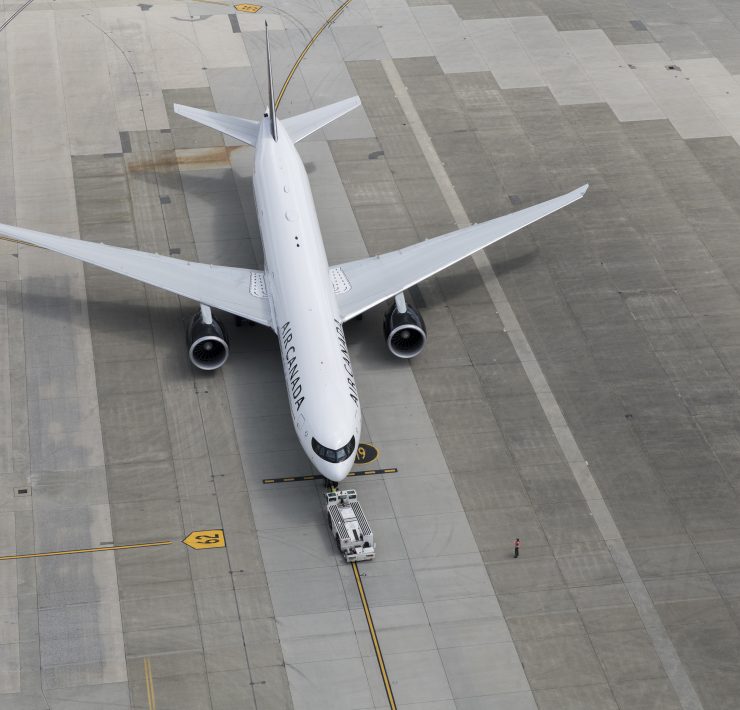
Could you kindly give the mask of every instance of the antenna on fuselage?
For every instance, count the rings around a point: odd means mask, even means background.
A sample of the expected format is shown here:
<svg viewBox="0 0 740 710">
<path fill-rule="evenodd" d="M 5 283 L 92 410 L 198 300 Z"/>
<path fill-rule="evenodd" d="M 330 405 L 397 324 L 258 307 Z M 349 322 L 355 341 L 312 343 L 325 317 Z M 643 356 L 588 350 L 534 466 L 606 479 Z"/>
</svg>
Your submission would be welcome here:
<svg viewBox="0 0 740 710">
<path fill-rule="evenodd" d="M 268 25 L 266 20 L 265 21 L 266 50 L 267 56 L 268 83 L 269 113 L 271 128 L 271 133 L 274 140 L 278 141 L 276 119 L 276 112 L 274 96 L 272 72 L 270 55 Z"/>
</svg>

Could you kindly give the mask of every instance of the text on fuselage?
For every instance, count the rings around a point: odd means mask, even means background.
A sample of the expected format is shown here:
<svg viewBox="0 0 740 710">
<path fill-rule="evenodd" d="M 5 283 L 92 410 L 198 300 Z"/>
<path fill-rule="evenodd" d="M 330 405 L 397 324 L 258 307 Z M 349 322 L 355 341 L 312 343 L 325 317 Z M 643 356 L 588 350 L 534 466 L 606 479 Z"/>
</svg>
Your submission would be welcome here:
<svg viewBox="0 0 740 710">
<path fill-rule="evenodd" d="M 281 336 L 285 361 L 286 365 L 285 370 L 293 403 L 298 411 L 303 403 L 305 398 L 301 396 L 302 388 L 295 346 L 291 344 L 293 340 L 293 336 L 289 320 L 281 327 Z"/>
<path fill-rule="evenodd" d="M 359 398 L 350 360 L 347 346 L 341 322 L 335 318 L 335 323 L 336 331 L 339 341 L 344 370 L 347 376 L 347 382 L 349 389 L 349 395 L 355 404 L 359 406 Z"/>
</svg>

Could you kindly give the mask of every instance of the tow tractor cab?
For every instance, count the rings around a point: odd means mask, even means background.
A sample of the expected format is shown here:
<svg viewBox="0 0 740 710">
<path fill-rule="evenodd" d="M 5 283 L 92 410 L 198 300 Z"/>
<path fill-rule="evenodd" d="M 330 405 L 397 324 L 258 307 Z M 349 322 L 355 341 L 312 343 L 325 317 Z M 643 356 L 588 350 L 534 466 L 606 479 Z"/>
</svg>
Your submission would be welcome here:
<svg viewBox="0 0 740 710">
<path fill-rule="evenodd" d="M 347 562 L 357 562 L 375 559 L 374 536 L 360 505 L 355 490 L 326 492 L 327 510 L 328 523 L 338 548 Z"/>
</svg>

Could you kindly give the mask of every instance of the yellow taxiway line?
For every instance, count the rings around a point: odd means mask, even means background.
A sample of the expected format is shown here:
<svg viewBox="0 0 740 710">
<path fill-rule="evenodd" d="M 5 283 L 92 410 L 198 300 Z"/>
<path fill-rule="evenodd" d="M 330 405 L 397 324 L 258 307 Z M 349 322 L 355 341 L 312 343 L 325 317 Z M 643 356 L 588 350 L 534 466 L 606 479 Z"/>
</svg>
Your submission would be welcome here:
<svg viewBox="0 0 740 710">
<path fill-rule="evenodd" d="M 388 677 L 373 621 L 357 565 L 353 561 L 352 566 L 354 575 L 364 612 L 369 631 L 373 644 L 383 682 L 391 710 L 397 710 L 397 708 L 390 682 Z"/>
<path fill-rule="evenodd" d="M 151 664 L 148 658 L 144 658 L 144 672 L 149 710 L 156 710 L 156 699 L 155 697 L 153 680 L 151 668 Z"/>
<path fill-rule="evenodd" d="M 92 548 L 58 551 L 34 553 L 0 556 L 0 561 L 24 559 L 75 554 L 91 553 L 95 552 L 117 550 L 131 549 L 160 546 L 173 544 L 172 540 L 125 545 L 109 546 L 104 546 Z"/>
<path fill-rule="evenodd" d="M 299 56 L 291 69 L 279 93 L 275 102 L 276 111 L 288 86 L 288 85 L 299 65 L 311 47 L 315 42 L 323 31 L 333 22 L 350 3 L 353 0 L 345 0 L 329 17 L 316 33 L 313 36 Z"/>
</svg>

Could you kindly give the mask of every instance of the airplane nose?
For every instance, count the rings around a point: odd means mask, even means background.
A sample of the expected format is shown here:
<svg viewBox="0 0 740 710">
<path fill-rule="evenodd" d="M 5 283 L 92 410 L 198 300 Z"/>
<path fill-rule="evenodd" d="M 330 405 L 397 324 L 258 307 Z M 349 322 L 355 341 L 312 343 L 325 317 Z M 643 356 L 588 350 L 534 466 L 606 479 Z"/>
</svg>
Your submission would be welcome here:
<svg viewBox="0 0 740 710">
<path fill-rule="evenodd" d="M 320 469 L 321 474 L 326 478 L 336 483 L 343 481 L 349 473 L 353 464 L 353 460 L 351 459 L 345 462 L 334 464 L 327 464 Z"/>
</svg>

